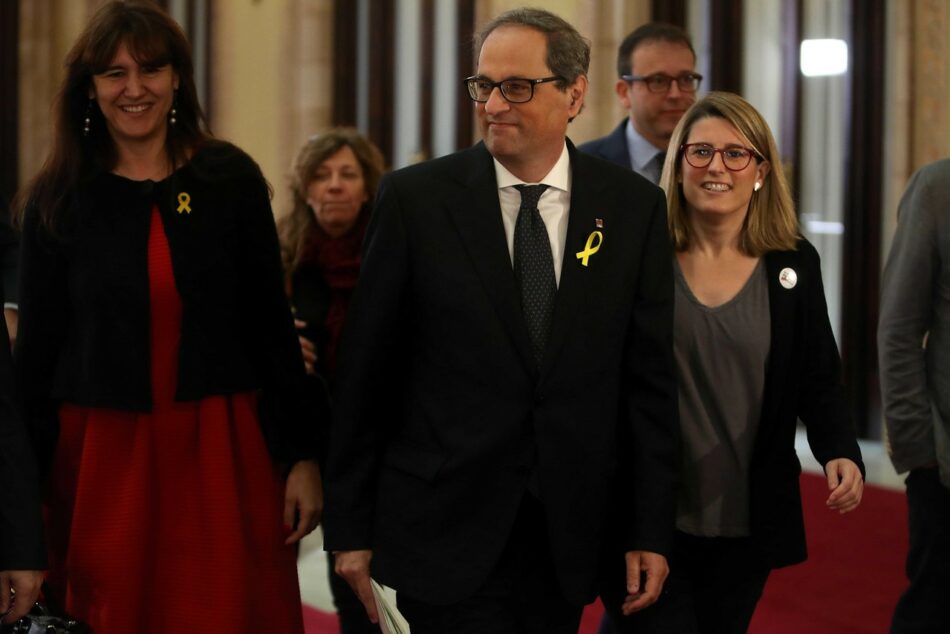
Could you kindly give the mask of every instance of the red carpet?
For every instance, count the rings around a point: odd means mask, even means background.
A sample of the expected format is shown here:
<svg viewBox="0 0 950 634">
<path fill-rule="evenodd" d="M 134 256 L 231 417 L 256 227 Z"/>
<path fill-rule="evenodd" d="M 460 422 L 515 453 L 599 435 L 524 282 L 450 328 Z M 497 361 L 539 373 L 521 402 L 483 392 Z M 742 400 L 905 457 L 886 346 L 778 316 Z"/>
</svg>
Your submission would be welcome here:
<svg viewBox="0 0 950 634">
<path fill-rule="evenodd" d="M 801 478 L 809 558 L 804 564 L 776 571 L 771 576 L 750 628 L 751 634 L 788 634 L 806 632 L 813 634 L 874 634 L 887 632 L 894 607 L 907 582 L 903 566 L 908 543 L 906 498 L 903 492 L 866 486 L 861 506 L 856 511 L 842 516 L 826 510 L 827 487 L 822 477 L 804 474 Z"/>
<path fill-rule="evenodd" d="M 804 474 L 801 479 L 809 557 L 807 563 L 775 571 L 771 575 L 749 630 L 750 634 L 881 634 L 887 633 L 891 613 L 906 583 L 903 568 L 907 544 L 906 500 L 902 492 L 867 485 L 860 509 L 842 516 L 826 510 L 827 487 L 823 478 L 812 474 Z M 304 606 L 306 634 L 339 634 L 336 618 Z M 596 634 L 603 608 L 598 602 L 585 608 L 579 634 Z"/>
<path fill-rule="evenodd" d="M 305 604 L 303 606 L 304 626 L 306 634 L 339 634 L 339 626 L 337 618 L 335 614 L 327 613 L 313 608 Z"/>
<path fill-rule="evenodd" d="M 804 564 L 774 571 L 769 580 L 749 630 L 750 634 L 880 634 L 887 632 L 892 611 L 906 584 L 903 568 L 907 544 L 907 520 L 906 499 L 902 492 L 866 486 L 861 506 L 854 512 L 842 515 L 828 511 L 823 504 L 828 494 L 824 478 L 813 474 L 803 474 L 801 481 L 809 558 Z M 586 608 L 579 634 L 596 634 L 603 608 L 597 603 Z"/>
</svg>

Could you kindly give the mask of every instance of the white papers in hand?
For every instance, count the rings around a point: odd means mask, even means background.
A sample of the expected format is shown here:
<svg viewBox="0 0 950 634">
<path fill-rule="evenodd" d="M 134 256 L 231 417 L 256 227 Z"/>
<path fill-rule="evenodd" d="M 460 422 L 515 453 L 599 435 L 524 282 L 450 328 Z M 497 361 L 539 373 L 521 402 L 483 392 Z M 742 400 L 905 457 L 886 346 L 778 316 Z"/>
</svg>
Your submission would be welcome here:
<svg viewBox="0 0 950 634">
<path fill-rule="evenodd" d="M 410 629 L 408 623 L 398 610 L 396 606 L 395 597 L 395 593 L 390 589 L 383 586 L 371 578 L 371 585 L 379 618 L 379 624 L 382 634 L 410 634 Z"/>
</svg>

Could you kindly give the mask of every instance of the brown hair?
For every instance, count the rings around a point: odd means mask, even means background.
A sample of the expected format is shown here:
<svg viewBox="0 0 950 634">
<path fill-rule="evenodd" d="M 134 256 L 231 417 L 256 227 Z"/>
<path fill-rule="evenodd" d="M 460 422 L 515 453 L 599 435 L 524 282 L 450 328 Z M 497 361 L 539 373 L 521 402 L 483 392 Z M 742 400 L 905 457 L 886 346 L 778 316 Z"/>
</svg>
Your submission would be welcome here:
<svg viewBox="0 0 950 634">
<path fill-rule="evenodd" d="M 685 30 L 677 26 L 661 22 L 650 22 L 642 25 L 626 36 L 618 48 L 617 61 L 617 69 L 618 77 L 632 74 L 632 54 L 641 45 L 656 42 L 664 42 L 681 45 L 689 49 L 695 62 L 696 55 L 690 37 Z"/>
<path fill-rule="evenodd" d="M 190 46 L 180 27 L 165 11 L 149 0 L 115 0 L 99 7 L 67 55 L 65 60 L 66 74 L 53 103 L 53 135 L 51 148 L 42 168 L 25 189 L 18 194 L 14 207 L 19 221 L 28 203 L 36 205 L 43 223 L 52 229 L 64 214 L 70 198 L 81 183 L 102 170 L 112 170 L 117 160 L 116 148 L 97 103 L 88 96 L 93 76 L 105 71 L 123 42 L 138 64 L 156 66 L 170 65 L 180 80 L 174 103 L 176 121 L 166 134 L 166 148 L 170 164 L 175 168 L 186 162 L 190 154 L 211 137 L 205 117 L 197 98 Z M 90 119 L 88 136 L 82 132 L 87 115 Z"/>
<path fill-rule="evenodd" d="M 291 211 L 279 220 L 278 225 L 285 271 L 289 273 L 296 269 L 309 233 L 315 224 L 314 214 L 307 202 L 307 188 L 313 180 L 320 165 L 344 147 L 349 147 L 353 152 L 362 170 L 365 191 L 370 201 L 374 199 L 379 182 L 385 170 L 383 156 L 378 148 L 353 128 L 339 127 L 310 137 L 298 152 L 293 163 L 290 181 L 293 203 Z"/>
<path fill-rule="evenodd" d="M 579 77 L 587 75 L 590 61 L 590 43 L 569 23 L 558 16 L 546 10 L 533 8 L 517 8 L 501 14 L 486 24 L 477 34 L 474 43 L 474 51 L 476 60 L 487 37 L 497 28 L 508 25 L 532 28 L 544 34 L 547 41 L 547 54 L 546 63 L 554 75 L 564 79 L 554 83 L 563 91 Z"/>
<path fill-rule="evenodd" d="M 660 183 L 667 195 L 669 228 L 674 248 L 678 251 L 685 251 L 690 245 L 690 227 L 683 190 L 679 181 L 682 173 L 682 146 L 688 138 L 692 127 L 697 121 L 709 117 L 721 118 L 731 124 L 747 140 L 758 155 L 755 160 L 769 162 L 770 169 L 759 191 L 753 193 L 740 235 L 740 249 L 747 254 L 756 257 L 771 251 L 794 250 L 800 234 L 798 222 L 787 181 L 784 174 L 776 143 L 767 123 L 758 111 L 739 95 L 725 92 L 711 92 L 691 106 L 679 122 L 672 135 Z"/>
</svg>

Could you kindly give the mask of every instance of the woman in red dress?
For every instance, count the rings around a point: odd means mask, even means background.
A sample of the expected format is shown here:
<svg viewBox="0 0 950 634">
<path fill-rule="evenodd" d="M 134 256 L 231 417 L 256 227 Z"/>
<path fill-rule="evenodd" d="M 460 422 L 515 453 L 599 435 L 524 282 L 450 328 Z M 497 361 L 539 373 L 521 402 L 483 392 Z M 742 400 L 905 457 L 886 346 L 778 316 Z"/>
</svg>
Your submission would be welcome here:
<svg viewBox="0 0 950 634">
<path fill-rule="evenodd" d="M 20 326 L 15 355 L 27 422 L 44 468 L 51 583 L 71 616 L 89 623 L 94 634 L 193 631 L 294 633 L 303 631 L 293 544 L 318 525 L 322 504 L 317 456 L 318 395 L 307 389 L 303 361 L 283 288 L 279 249 L 266 183 L 257 165 L 238 148 L 210 137 L 196 96 L 189 47 L 178 25 L 152 3 L 129 1 L 108 3 L 95 14 L 67 57 L 67 74 L 55 105 L 56 134 L 46 165 L 19 198 L 22 227 Z"/>
</svg>

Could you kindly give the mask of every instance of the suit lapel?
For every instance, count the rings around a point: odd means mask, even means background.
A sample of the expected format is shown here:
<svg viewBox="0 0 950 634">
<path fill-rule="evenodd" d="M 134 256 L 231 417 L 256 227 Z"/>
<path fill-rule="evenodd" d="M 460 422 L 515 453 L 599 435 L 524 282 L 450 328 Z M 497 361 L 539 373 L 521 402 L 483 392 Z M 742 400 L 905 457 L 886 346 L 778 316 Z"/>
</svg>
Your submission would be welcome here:
<svg viewBox="0 0 950 634">
<path fill-rule="evenodd" d="M 490 299 L 530 374 L 537 374 L 530 339 L 521 309 L 520 294 L 516 284 L 502 220 L 493 161 L 482 142 L 470 150 L 470 168 L 462 178 L 461 186 L 454 197 L 447 201 L 447 209 L 458 230 L 462 241 Z"/>
<path fill-rule="evenodd" d="M 779 280 L 780 272 L 787 267 L 801 274 L 797 252 L 772 252 L 765 255 L 766 272 L 768 289 L 771 339 L 768 364 L 765 381 L 764 398 L 761 421 L 775 420 L 787 394 L 787 373 L 792 370 L 792 343 L 795 339 L 794 335 L 800 291 L 799 286 L 788 290 L 782 286 Z M 763 448 L 771 446 L 776 427 L 772 425 L 760 425 L 757 433 L 755 455 L 771 455 Z"/>
<path fill-rule="evenodd" d="M 596 204 L 603 199 L 604 180 L 593 170 L 588 169 L 588 158 L 576 151 L 572 143 L 568 141 L 572 172 L 570 209 L 559 285 L 556 298 L 550 338 L 542 363 L 542 378 L 549 372 L 566 338 L 574 329 L 573 324 L 576 313 L 589 291 L 593 277 L 598 274 L 606 263 L 606 257 L 602 250 L 588 257 L 586 267 L 576 255 L 583 251 L 593 231 L 600 230 L 603 237 L 601 249 L 609 238 L 609 219 L 605 209 L 599 209 Z M 595 223 L 598 217 L 604 220 L 604 228 L 598 230 Z"/>
</svg>

